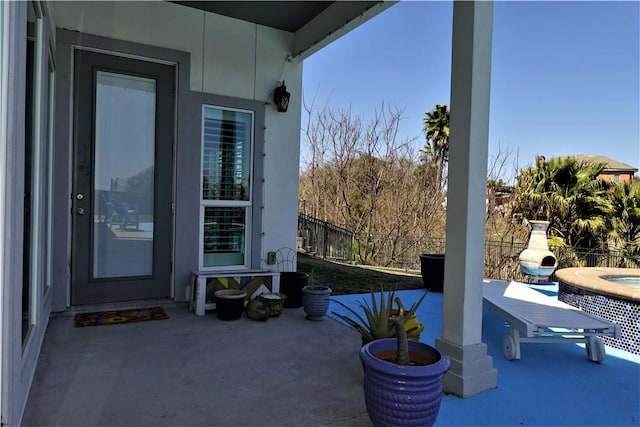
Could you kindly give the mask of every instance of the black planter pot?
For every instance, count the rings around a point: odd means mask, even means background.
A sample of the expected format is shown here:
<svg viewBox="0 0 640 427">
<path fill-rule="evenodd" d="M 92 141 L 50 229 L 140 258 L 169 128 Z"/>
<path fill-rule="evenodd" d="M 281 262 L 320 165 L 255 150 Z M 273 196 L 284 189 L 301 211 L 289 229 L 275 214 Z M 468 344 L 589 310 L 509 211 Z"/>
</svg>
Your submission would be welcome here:
<svg viewBox="0 0 640 427">
<path fill-rule="evenodd" d="M 220 320 L 236 320 L 241 318 L 245 303 L 246 292 L 234 289 L 225 289 L 223 290 L 219 290 L 215 292 L 216 302 L 216 311 Z"/>
<path fill-rule="evenodd" d="M 287 297 L 284 303 L 284 308 L 298 308 L 303 306 L 303 293 L 302 289 L 308 284 L 308 274 L 301 272 L 280 272 L 280 293 L 285 294 Z"/>
<path fill-rule="evenodd" d="M 444 270 L 445 254 L 420 254 L 421 268 L 421 274 L 425 288 L 432 292 L 437 292 L 442 293 L 444 284 Z"/>
</svg>

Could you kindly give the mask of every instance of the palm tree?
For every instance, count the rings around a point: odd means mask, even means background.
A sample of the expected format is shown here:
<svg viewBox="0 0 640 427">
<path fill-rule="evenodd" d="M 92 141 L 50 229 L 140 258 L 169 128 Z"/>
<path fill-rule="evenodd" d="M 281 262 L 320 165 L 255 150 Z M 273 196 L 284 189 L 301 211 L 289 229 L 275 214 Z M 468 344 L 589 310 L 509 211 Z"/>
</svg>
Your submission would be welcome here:
<svg viewBox="0 0 640 427">
<path fill-rule="evenodd" d="M 529 219 L 537 219 L 550 221 L 550 235 L 558 237 L 567 245 L 574 248 L 580 247 L 593 248 L 606 246 L 606 219 L 609 215 L 612 207 L 608 197 L 611 184 L 596 178 L 606 165 L 581 162 L 572 156 L 555 158 L 548 161 L 540 155 L 536 160 L 536 166 L 528 168 L 521 173 L 516 193 L 517 201 L 517 210 Z"/>
<path fill-rule="evenodd" d="M 438 188 L 442 190 L 442 186 L 444 179 L 445 167 L 448 160 L 449 137 L 450 131 L 450 114 L 446 104 L 436 104 L 435 108 L 425 113 L 425 117 L 423 120 L 423 129 L 426 135 L 426 143 L 423 152 L 422 162 L 426 163 L 432 161 L 436 171 L 436 178 L 438 181 Z"/>
<path fill-rule="evenodd" d="M 620 262 L 619 267 L 627 267 L 626 259 L 639 268 L 640 264 L 640 182 L 626 182 L 617 185 L 610 194 L 610 199 L 612 206 L 612 211 L 611 215 L 607 217 L 607 225 L 609 242 L 611 247 L 622 251 L 623 257 Z"/>
</svg>

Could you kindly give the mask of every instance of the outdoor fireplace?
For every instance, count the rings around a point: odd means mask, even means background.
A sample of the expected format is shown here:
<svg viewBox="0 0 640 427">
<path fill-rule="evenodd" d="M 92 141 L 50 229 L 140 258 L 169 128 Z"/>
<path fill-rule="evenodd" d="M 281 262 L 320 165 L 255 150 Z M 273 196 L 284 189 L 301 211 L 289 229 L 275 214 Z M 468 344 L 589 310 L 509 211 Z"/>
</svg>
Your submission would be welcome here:
<svg viewBox="0 0 640 427">
<path fill-rule="evenodd" d="M 549 221 L 542 221 L 530 220 L 528 222 L 531 228 L 531 232 L 529 242 L 527 247 L 519 256 L 520 267 L 523 273 L 532 279 L 538 281 L 546 280 L 554 272 L 558 265 L 556 257 L 549 249 L 547 239 L 547 229 L 549 225 Z"/>
</svg>

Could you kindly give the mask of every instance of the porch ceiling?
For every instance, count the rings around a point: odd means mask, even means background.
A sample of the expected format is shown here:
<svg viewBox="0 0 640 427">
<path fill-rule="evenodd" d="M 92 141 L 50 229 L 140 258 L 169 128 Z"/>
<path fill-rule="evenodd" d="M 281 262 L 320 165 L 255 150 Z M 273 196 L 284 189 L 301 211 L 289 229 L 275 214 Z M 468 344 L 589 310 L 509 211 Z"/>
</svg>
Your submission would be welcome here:
<svg viewBox="0 0 640 427">
<path fill-rule="evenodd" d="M 295 33 L 295 41 L 291 55 L 304 58 L 336 39 L 397 2 L 397 0 L 322 1 L 177 1 L 169 0 L 173 3 L 277 29 L 288 32 Z"/>
<path fill-rule="evenodd" d="M 246 21 L 290 32 L 295 32 L 305 25 L 330 6 L 335 1 L 172 1 L 174 3 Z"/>
</svg>

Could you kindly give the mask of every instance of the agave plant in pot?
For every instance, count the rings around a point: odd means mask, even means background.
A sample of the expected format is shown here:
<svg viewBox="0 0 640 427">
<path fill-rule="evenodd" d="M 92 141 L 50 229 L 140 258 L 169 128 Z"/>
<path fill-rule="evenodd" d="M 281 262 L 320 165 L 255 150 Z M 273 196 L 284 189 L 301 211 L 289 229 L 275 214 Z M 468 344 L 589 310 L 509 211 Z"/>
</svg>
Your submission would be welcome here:
<svg viewBox="0 0 640 427">
<path fill-rule="evenodd" d="M 396 331 L 395 326 L 392 320 L 392 315 L 398 313 L 398 309 L 393 309 L 393 304 L 395 296 L 395 291 L 391 291 L 386 294 L 382 286 L 377 298 L 376 293 L 372 291 L 370 296 L 371 300 L 370 302 L 365 298 L 357 302 L 362 311 L 362 315 L 346 304 L 338 300 L 334 300 L 335 303 L 341 306 L 349 312 L 353 317 L 332 311 L 332 314 L 342 320 L 349 326 L 358 332 L 361 336 L 362 346 L 377 339 L 396 337 Z M 427 292 L 425 291 L 421 298 L 409 308 L 411 309 L 404 311 L 405 329 L 409 339 L 418 340 L 421 332 L 425 328 L 418 320 L 415 314 L 418 308 L 426 296 Z"/>
<path fill-rule="evenodd" d="M 360 358 L 365 369 L 364 384 L 365 402 L 369 416 L 374 426 L 432 426 L 437 418 L 443 393 L 442 379 L 450 365 L 449 359 L 436 348 L 425 343 L 407 339 L 404 314 L 405 310 L 400 299 L 396 298 L 399 310 L 397 314 L 391 315 L 396 334 L 395 338 L 376 339 L 363 346 L 360 351 Z"/>
</svg>

